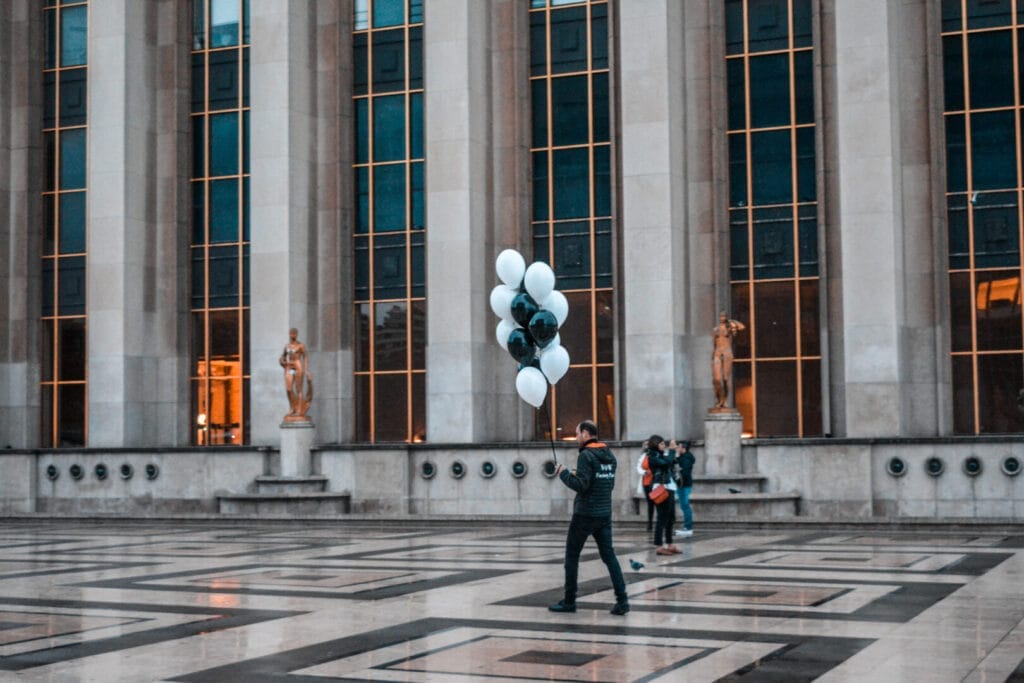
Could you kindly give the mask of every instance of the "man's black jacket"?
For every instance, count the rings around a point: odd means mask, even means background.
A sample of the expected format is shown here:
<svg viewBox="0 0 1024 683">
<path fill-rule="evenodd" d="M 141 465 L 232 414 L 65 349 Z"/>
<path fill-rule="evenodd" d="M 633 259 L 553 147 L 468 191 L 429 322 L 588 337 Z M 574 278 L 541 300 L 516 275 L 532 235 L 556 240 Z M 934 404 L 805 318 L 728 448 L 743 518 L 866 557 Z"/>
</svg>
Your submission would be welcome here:
<svg viewBox="0 0 1024 683">
<path fill-rule="evenodd" d="M 616 459 L 608 447 L 596 439 L 591 439 L 580 448 L 575 474 L 563 469 L 559 476 L 565 485 L 577 492 L 573 510 L 573 514 L 593 517 L 606 517 L 611 515 L 611 494 L 614 486 L 617 463 Z"/>
</svg>

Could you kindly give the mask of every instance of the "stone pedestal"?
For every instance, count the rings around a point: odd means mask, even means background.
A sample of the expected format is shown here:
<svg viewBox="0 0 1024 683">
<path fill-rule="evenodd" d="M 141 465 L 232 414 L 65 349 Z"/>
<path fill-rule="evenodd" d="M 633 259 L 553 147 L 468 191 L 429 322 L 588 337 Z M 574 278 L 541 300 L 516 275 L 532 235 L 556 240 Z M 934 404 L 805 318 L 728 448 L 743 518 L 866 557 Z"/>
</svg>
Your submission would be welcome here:
<svg viewBox="0 0 1024 683">
<path fill-rule="evenodd" d="M 316 432 L 315 425 L 311 422 L 285 422 L 280 425 L 281 444 L 280 453 L 280 477 L 306 477 L 310 475 L 312 462 L 310 449 L 315 439 Z"/>
<path fill-rule="evenodd" d="M 737 411 L 708 413 L 704 422 L 705 442 L 706 473 L 710 475 L 731 474 L 738 474 L 742 472 L 741 446 L 741 440 L 743 421 L 742 415 Z"/>
</svg>

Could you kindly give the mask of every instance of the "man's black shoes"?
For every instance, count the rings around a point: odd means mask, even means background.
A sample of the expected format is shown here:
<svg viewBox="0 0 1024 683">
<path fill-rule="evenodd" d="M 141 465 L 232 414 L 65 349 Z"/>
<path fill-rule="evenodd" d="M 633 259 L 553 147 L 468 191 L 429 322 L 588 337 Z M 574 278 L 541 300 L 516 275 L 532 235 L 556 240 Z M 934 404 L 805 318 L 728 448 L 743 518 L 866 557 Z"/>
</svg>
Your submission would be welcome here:
<svg viewBox="0 0 1024 683">
<path fill-rule="evenodd" d="M 616 604 L 611 608 L 610 613 L 613 615 L 624 615 L 630 610 L 629 603 L 621 602 Z"/>
<path fill-rule="evenodd" d="M 567 602 L 563 600 L 548 607 L 549 611 L 560 613 L 576 613 L 576 604 L 573 602 Z"/>
</svg>

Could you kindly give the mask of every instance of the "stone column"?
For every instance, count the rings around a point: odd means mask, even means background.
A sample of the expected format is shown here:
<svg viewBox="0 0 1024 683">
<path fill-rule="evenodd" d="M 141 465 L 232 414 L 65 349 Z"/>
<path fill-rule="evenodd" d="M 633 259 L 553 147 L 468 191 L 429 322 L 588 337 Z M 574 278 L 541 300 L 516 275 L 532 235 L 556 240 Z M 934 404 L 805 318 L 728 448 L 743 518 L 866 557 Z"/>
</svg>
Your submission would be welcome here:
<svg viewBox="0 0 1024 683">
<path fill-rule="evenodd" d="M 842 281 L 832 280 L 831 326 L 839 333 L 831 335 L 834 432 L 852 437 L 887 436 L 936 433 L 936 356 L 930 210 L 931 190 L 929 155 L 925 18 L 924 4 L 867 0 L 857 3 L 835 1 L 823 18 L 823 26 L 834 25 L 834 37 L 825 34 L 822 43 L 835 42 L 833 71 L 825 76 L 834 79 L 834 99 L 825 106 L 834 116 L 833 149 L 826 151 L 828 170 L 835 174 L 839 205 L 832 210 L 838 229 L 827 233 L 839 242 L 830 246 L 830 271 Z"/>
<path fill-rule="evenodd" d="M 251 442 L 255 444 L 279 444 L 278 426 L 288 410 L 278 358 L 288 339 L 289 327 L 298 327 L 299 337 L 310 350 L 310 367 L 315 379 L 318 371 L 316 315 L 317 267 L 314 243 L 317 217 L 315 204 L 317 151 L 316 88 L 317 3 L 251 0 L 251 124 L 250 155 L 253 172 L 251 177 L 250 336 L 250 406 Z"/>
<path fill-rule="evenodd" d="M 187 72 L 181 56 L 188 46 L 182 42 L 187 24 L 182 23 L 177 4 L 169 0 L 147 3 L 115 0 L 90 4 L 89 25 L 87 293 L 89 446 L 161 445 L 187 442 L 187 384 L 181 349 L 185 348 L 181 305 L 187 262 L 183 254 L 183 169 L 185 94 L 179 83 L 187 83 Z"/>
<path fill-rule="evenodd" d="M 703 407 L 710 404 L 710 380 L 695 362 L 695 349 L 702 349 L 713 324 L 714 239 L 710 93 L 709 10 L 700 3 L 681 3 L 671 0 L 619 3 L 621 120 L 622 254 L 624 409 L 623 438 L 642 439 L 654 432 L 674 437 L 695 437 L 702 427 Z"/>
<path fill-rule="evenodd" d="M 43 167 L 41 140 L 42 118 L 42 12 L 39 5 L 28 0 L 13 0 L 0 5 L 0 447 L 26 448 L 38 446 L 40 425 L 39 386 L 39 306 L 41 297 L 39 235 L 42 223 L 39 209 Z"/>
<path fill-rule="evenodd" d="M 425 123 L 427 210 L 427 439 L 433 442 L 474 442 L 493 437 L 493 329 L 488 300 L 490 289 L 497 281 L 493 274 L 493 250 L 489 248 L 490 200 L 490 71 L 489 34 L 492 6 L 476 0 L 432 0 L 424 4 L 424 64 L 431 65 L 425 71 Z"/>
</svg>

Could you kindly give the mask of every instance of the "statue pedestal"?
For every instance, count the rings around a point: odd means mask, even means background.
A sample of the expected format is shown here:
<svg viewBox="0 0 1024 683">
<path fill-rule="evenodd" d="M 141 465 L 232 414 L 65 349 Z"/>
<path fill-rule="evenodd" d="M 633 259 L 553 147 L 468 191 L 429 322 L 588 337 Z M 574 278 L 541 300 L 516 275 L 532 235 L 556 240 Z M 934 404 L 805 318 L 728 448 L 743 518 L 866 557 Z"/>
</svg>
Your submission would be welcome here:
<svg viewBox="0 0 1024 683">
<path fill-rule="evenodd" d="M 280 453 L 281 477 L 308 477 L 311 473 L 312 462 L 311 453 L 311 447 L 315 439 L 315 425 L 310 421 L 292 421 L 280 423 L 281 444 Z"/>
<path fill-rule="evenodd" d="M 708 413 L 704 421 L 706 474 L 712 475 L 725 474 L 742 474 L 741 442 L 743 419 L 741 414 L 734 410 L 720 409 Z"/>
</svg>

